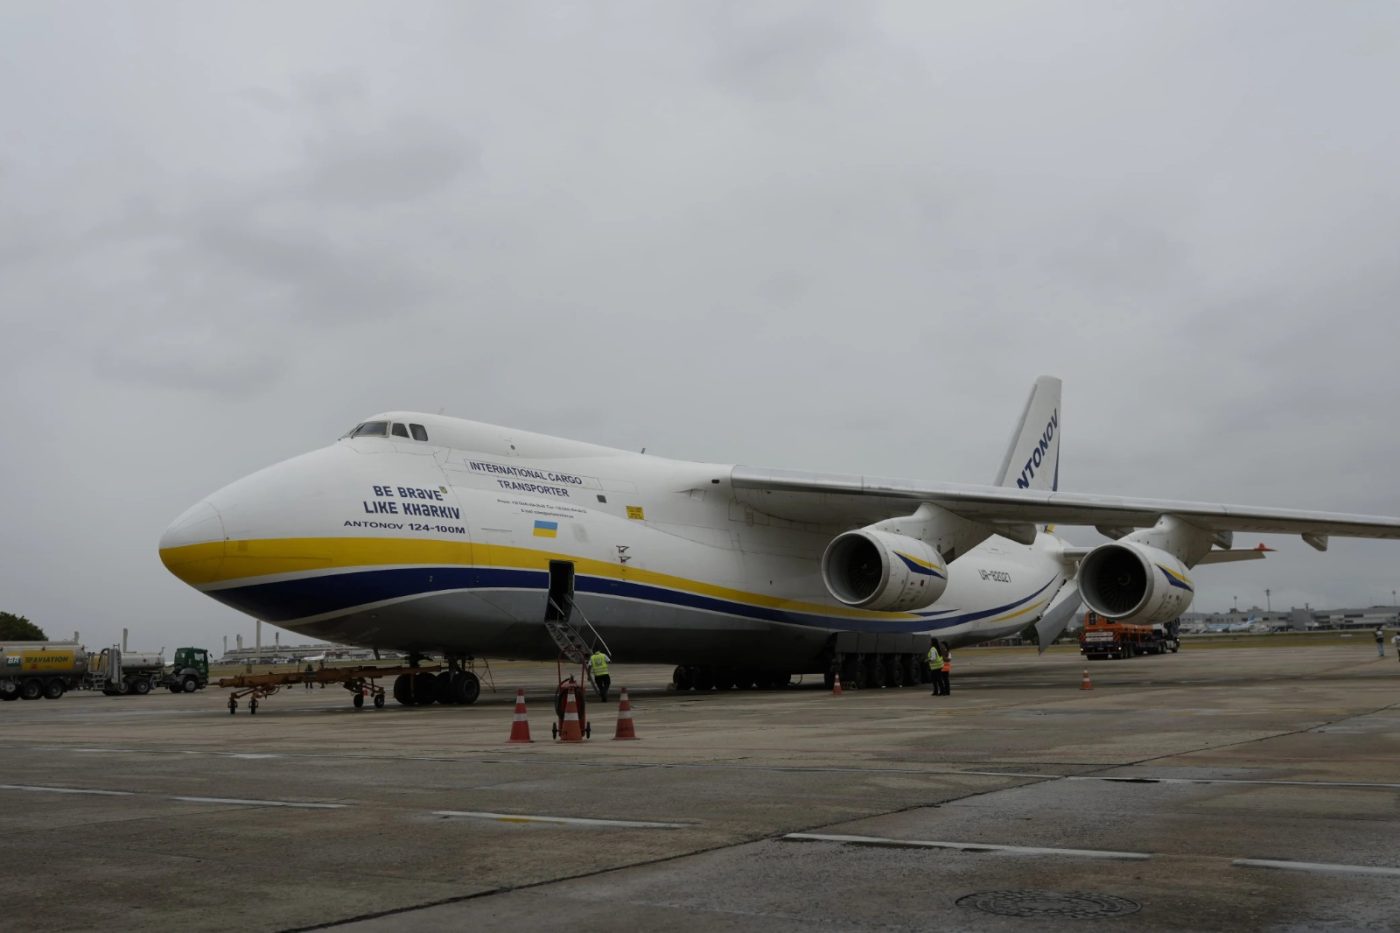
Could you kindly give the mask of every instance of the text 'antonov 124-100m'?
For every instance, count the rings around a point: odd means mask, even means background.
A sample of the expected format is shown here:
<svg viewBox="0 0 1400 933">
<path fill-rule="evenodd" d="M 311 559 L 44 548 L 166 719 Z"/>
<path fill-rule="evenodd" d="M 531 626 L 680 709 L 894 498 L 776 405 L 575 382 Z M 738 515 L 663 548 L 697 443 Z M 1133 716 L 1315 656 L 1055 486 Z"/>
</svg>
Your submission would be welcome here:
<svg viewBox="0 0 1400 933">
<path fill-rule="evenodd" d="M 954 647 L 1003 637 L 1034 628 L 1042 647 L 1059 635 L 1082 603 L 1106 619 L 1152 623 L 1177 618 L 1192 603 L 1196 565 L 1263 556 L 1258 550 L 1232 549 L 1232 532 L 1291 533 L 1324 550 L 1329 536 L 1400 538 L 1400 519 L 1058 492 L 1061 426 L 1060 380 L 1044 376 L 1036 381 L 993 486 L 940 484 L 677 461 L 443 416 L 405 412 L 375 414 L 332 444 L 240 479 L 187 510 L 160 540 L 160 557 L 172 573 L 209 596 L 250 615 L 311 637 L 448 660 L 444 689 L 456 703 L 475 700 L 480 687 L 464 662 L 476 658 L 552 659 L 605 644 L 616 661 L 676 664 L 681 686 L 731 681 L 784 682 L 792 674 L 832 674 L 839 639 L 941 640 Z M 1112 540 L 1095 548 L 1075 547 L 1046 529 L 1054 525 L 1093 525 Z"/>
</svg>

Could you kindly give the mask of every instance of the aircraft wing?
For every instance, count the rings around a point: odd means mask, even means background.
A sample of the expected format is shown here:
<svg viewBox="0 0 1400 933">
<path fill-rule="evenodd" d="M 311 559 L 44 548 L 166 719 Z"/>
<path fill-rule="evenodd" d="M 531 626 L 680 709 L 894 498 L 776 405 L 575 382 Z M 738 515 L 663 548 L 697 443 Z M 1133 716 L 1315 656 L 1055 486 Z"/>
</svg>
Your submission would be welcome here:
<svg viewBox="0 0 1400 933">
<path fill-rule="evenodd" d="M 1011 528 L 1028 524 L 1092 525 L 1116 538 L 1112 531 L 1153 526 L 1163 515 L 1172 515 L 1210 531 L 1291 534 L 1301 535 L 1311 546 L 1324 550 L 1328 536 L 1400 539 L 1400 518 L 1167 500 L 1143 499 L 1007 487 L 930 483 L 854 475 L 816 473 L 734 466 L 730 480 L 740 502 L 757 512 L 792 521 L 822 524 L 865 523 L 912 512 L 919 502 L 929 502 L 968 519 Z"/>
</svg>

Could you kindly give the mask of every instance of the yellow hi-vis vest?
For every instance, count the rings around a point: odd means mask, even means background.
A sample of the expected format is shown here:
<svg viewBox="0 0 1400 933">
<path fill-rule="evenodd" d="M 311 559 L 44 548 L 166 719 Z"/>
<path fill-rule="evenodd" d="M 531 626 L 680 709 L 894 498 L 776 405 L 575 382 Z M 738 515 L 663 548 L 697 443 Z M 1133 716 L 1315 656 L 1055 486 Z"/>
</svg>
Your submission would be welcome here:
<svg viewBox="0 0 1400 933">
<path fill-rule="evenodd" d="M 608 675 L 608 664 L 606 655 L 599 651 L 592 655 L 590 660 L 592 672 L 595 676 L 601 676 Z"/>
<path fill-rule="evenodd" d="M 936 648 L 932 647 L 928 651 L 927 660 L 928 667 L 932 670 L 940 670 L 943 662 L 940 654 Z"/>
</svg>

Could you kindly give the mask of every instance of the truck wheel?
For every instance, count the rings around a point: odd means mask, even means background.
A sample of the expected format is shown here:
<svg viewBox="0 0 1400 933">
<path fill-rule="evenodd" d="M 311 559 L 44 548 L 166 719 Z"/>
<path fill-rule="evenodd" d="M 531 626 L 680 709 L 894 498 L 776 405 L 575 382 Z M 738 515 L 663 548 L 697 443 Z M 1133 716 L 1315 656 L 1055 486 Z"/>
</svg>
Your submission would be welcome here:
<svg viewBox="0 0 1400 933">
<path fill-rule="evenodd" d="M 151 689 L 149 681 L 145 680 L 138 680 L 133 683 L 132 688 L 133 692 L 138 695 L 147 695 Z"/>
<path fill-rule="evenodd" d="M 184 692 L 193 693 L 199 689 L 199 683 L 196 677 L 192 676 L 188 676 L 183 679 L 182 685 Z"/>
<path fill-rule="evenodd" d="M 66 687 L 62 680 L 52 679 L 45 684 L 44 691 L 44 696 L 49 699 L 58 699 L 64 695 Z"/>
<path fill-rule="evenodd" d="M 40 698 L 43 694 L 43 683 L 39 680 L 32 677 L 21 682 L 19 693 L 20 698 L 26 700 L 31 700 Z"/>
<path fill-rule="evenodd" d="M 12 701 L 20 699 L 18 689 L 8 692 L 0 692 L 0 700 L 7 701 Z"/>
</svg>

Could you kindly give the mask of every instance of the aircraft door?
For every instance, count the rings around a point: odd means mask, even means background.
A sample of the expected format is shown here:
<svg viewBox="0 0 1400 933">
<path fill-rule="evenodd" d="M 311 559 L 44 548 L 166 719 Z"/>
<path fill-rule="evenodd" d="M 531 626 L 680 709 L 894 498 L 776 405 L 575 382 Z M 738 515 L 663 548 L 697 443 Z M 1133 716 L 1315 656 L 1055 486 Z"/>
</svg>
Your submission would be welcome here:
<svg viewBox="0 0 1400 933">
<path fill-rule="evenodd" d="M 567 622 L 572 614 L 574 597 L 575 567 L 572 561 L 550 560 L 549 565 L 549 576 L 548 599 L 545 615 L 546 622 Z"/>
</svg>

